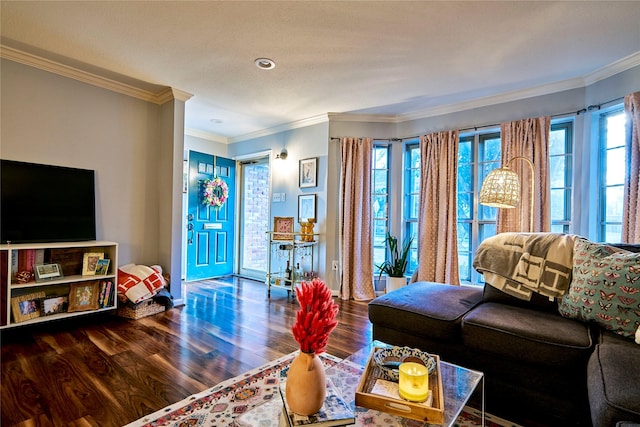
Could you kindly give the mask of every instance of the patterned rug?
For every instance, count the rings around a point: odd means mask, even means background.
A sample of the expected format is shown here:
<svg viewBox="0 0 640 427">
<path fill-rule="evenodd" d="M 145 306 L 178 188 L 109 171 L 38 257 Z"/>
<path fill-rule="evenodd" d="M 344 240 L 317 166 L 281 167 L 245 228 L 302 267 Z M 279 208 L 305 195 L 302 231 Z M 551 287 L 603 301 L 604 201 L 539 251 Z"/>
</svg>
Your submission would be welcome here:
<svg viewBox="0 0 640 427">
<path fill-rule="evenodd" d="M 225 381 L 213 387 L 146 416 L 128 425 L 127 427 L 157 427 L 161 426 L 182 427 L 193 426 L 228 427 L 277 427 L 282 404 L 278 389 L 279 383 L 285 380 L 289 366 L 297 352 L 293 352 L 267 364 Z M 465 407 L 453 426 L 458 427 L 482 426 L 480 412 L 470 407 Z M 372 415 L 370 411 L 359 407 L 356 415 L 359 421 L 365 422 L 368 427 L 387 427 L 389 423 L 384 414 Z M 515 424 L 485 413 L 485 427 L 520 427 Z M 327 375 L 331 376 L 332 370 L 342 360 L 328 354 L 321 354 L 321 358 L 325 366 Z M 420 422 L 409 420 L 403 420 L 400 425 L 404 427 L 413 427 L 422 426 Z M 361 372 L 353 367 L 353 377 L 357 379 Z M 350 369 L 343 365 L 341 369 Z"/>
</svg>

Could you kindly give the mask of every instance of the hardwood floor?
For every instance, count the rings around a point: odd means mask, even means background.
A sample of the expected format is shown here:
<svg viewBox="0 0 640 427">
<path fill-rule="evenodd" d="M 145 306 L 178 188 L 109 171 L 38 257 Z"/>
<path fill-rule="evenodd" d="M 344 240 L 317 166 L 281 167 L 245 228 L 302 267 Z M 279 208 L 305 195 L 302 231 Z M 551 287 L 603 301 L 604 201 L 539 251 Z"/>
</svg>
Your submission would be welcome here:
<svg viewBox="0 0 640 427">
<path fill-rule="evenodd" d="M 163 313 L 134 321 L 110 315 L 83 317 L 3 331 L 1 337 L 0 409 L 2 426 L 121 426 L 218 383 L 298 349 L 290 330 L 298 305 L 284 290 L 272 289 L 271 298 L 267 300 L 265 284 L 247 279 L 227 278 L 193 283 L 186 285 L 186 305 Z M 371 325 L 368 319 L 366 303 L 335 299 L 340 307 L 338 327 L 331 334 L 327 352 L 339 357 L 346 357 L 371 341 Z"/>
</svg>

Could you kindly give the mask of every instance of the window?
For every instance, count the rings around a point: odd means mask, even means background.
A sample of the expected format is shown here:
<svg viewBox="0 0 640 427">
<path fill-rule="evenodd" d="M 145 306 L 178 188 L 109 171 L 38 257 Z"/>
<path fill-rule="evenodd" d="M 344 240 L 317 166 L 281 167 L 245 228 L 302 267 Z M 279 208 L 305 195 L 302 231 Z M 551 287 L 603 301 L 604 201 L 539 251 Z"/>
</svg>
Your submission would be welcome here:
<svg viewBox="0 0 640 427">
<path fill-rule="evenodd" d="M 549 142 L 551 206 L 551 231 L 558 233 L 569 233 L 570 227 L 571 215 L 572 187 L 571 183 L 572 177 L 572 165 L 573 127 L 572 122 L 564 122 L 551 125 Z"/>
<path fill-rule="evenodd" d="M 496 234 L 497 209 L 478 204 L 479 194 L 482 183 L 491 170 L 501 166 L 501 140 L 500 131 L 496 129 L 488 129 L 483 131 L 461 134 L 459 138 L 458 171 L 458 248 L 460 280 L 465 283 L 476 284 L 483 283 L 482 276 L 473 269 L 472 264 L 477 248 L 483 240 Z M 569 233 L 571 228 L 573 142 L 573 121 L 558 119 L 551 123 L 549 149 L 550 161 L 551 213 L 551 231 Z M 388 177 L 388 147 L 384 147 L 385 152 L 384 161 L 378 166 L 374 166 L 374 174 L 382 168 L 385 173 L 379 180 L 390 180 L 384 190 L 384 203 L 388 203 L 387 188 L 404 188 L 403 207 L 404 217 L 402 227 L 404 237 L 415 236 L 407 273 L 412 274 L 418 266 L 417 249 L 420 182 L 420 154 L 419 141 L 415 139 L 406 142 L 404 150 L 404 186 L 394 182 L 395 177 Z M 375 221 L 385 221 L 376 226 L 385 234 L 390 222 L 386 211 L 379 218 L 374 208 Z M 384 242 L 381 241 L 377 259 L 374 252 L 375 263 L 384 261 Z M 377 243 L 383 239 L 378 234 L 374 234 Z M 375 190 L 374 197 L 381 197 Z"/>
<path fill-rule="evenodd" d="M 388 191 L 389 187 L 389 145 L 381 145 L 376 144 L 373 149 L 372 170 L 372 196 L 373 238 L 373 251 L 374 273 L 378 274 L 379 270 L 374 266 L 382 264 L 386 260 L 387 254 L 385 242 L 386 235 L 389 228 L 389 195 Z"/>
<path fill-rule="evenodd" d="M 406 274 L 411 276 L 418 266 L 418 222 L 419 210 L 420 178 L 421 174 L 420 167 L 420 149 L 418 140 L 412 140 L 406 145 L 404 178 L 405 182 L 404 209 L 404 219 L 403 230 L 405 239 L 409 238 L 413 236 L 413 240 L 409 257 Z"/>
<path fill-rule="evenodd" d="M 598 240 L 608 242 L 620 242 L 622 235 L 622 219 L 625 171 L 625 112 L 620 106 L 600 115 L 600 121 L 600 186 L 600 223 Z"/>
<path fill-rule="evenodd" d="M 458 161 L 458 236 L 459 273 L 461 282 L 481 283 L 482 277 L 472 267 L 472 261 L 479 243 L 483 240 L 496 234 L 496 219 L 497 209 L 481 205 L 477 202 L 482 182 L 491 170 L 500 167 L 501 149 L 500 133 L 495 131 L 470 134 L 460 136 L 460 141 Z"/>
</svg>

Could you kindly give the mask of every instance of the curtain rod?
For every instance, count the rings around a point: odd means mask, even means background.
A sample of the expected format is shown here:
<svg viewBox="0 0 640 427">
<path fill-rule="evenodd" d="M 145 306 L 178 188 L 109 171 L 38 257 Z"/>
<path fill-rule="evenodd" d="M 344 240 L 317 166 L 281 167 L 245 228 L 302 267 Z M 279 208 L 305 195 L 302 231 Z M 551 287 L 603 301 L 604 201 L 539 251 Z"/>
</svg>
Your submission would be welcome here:
<svg viewBox="0 0 640 427">
<path fill-rule="evenodd" d="M 620 97 L 597 104 L 590 105 L 585 108 L 579 110 L 550 115 L 551 119 L 572 115 L 578 116 L 582 114 L 596 110 L 600 110 L 603 105 L 624 100 L 624 97 Z M 476 125 L 476 126 L 458 129 L 459 132 L 474 130 L 477 131 L 478 129 L 498 127 L 502 125 L 499 123 L 494 124 Z M 402 142 L 405 140 L 415 139 L 420 137 L 420 135 L 416 136 L 401 138 L 389 138 L 385 139 L 381 138 L 375 138 L 372 140 L 377 141 Z M 336 137 L 331 137 L 330 140 L 339 140 L 342 138 Z"/>
</svg>

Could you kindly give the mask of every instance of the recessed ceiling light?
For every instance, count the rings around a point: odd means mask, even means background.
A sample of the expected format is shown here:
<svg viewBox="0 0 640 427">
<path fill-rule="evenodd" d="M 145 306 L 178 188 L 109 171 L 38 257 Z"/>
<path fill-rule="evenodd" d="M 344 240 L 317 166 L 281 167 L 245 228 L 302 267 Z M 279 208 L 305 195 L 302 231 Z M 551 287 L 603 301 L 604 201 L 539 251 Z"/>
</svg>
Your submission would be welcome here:
<svg viewBox="0 0 640 427">
<path fill-rule="evenodd" d="M 275 63 L 273 60 L 266 58 L 259 58 L 254 61 L 254 62 L 256 66 L 260 69 L 265 70 L 269 70 L 275 68 Z"/>
</svg>

